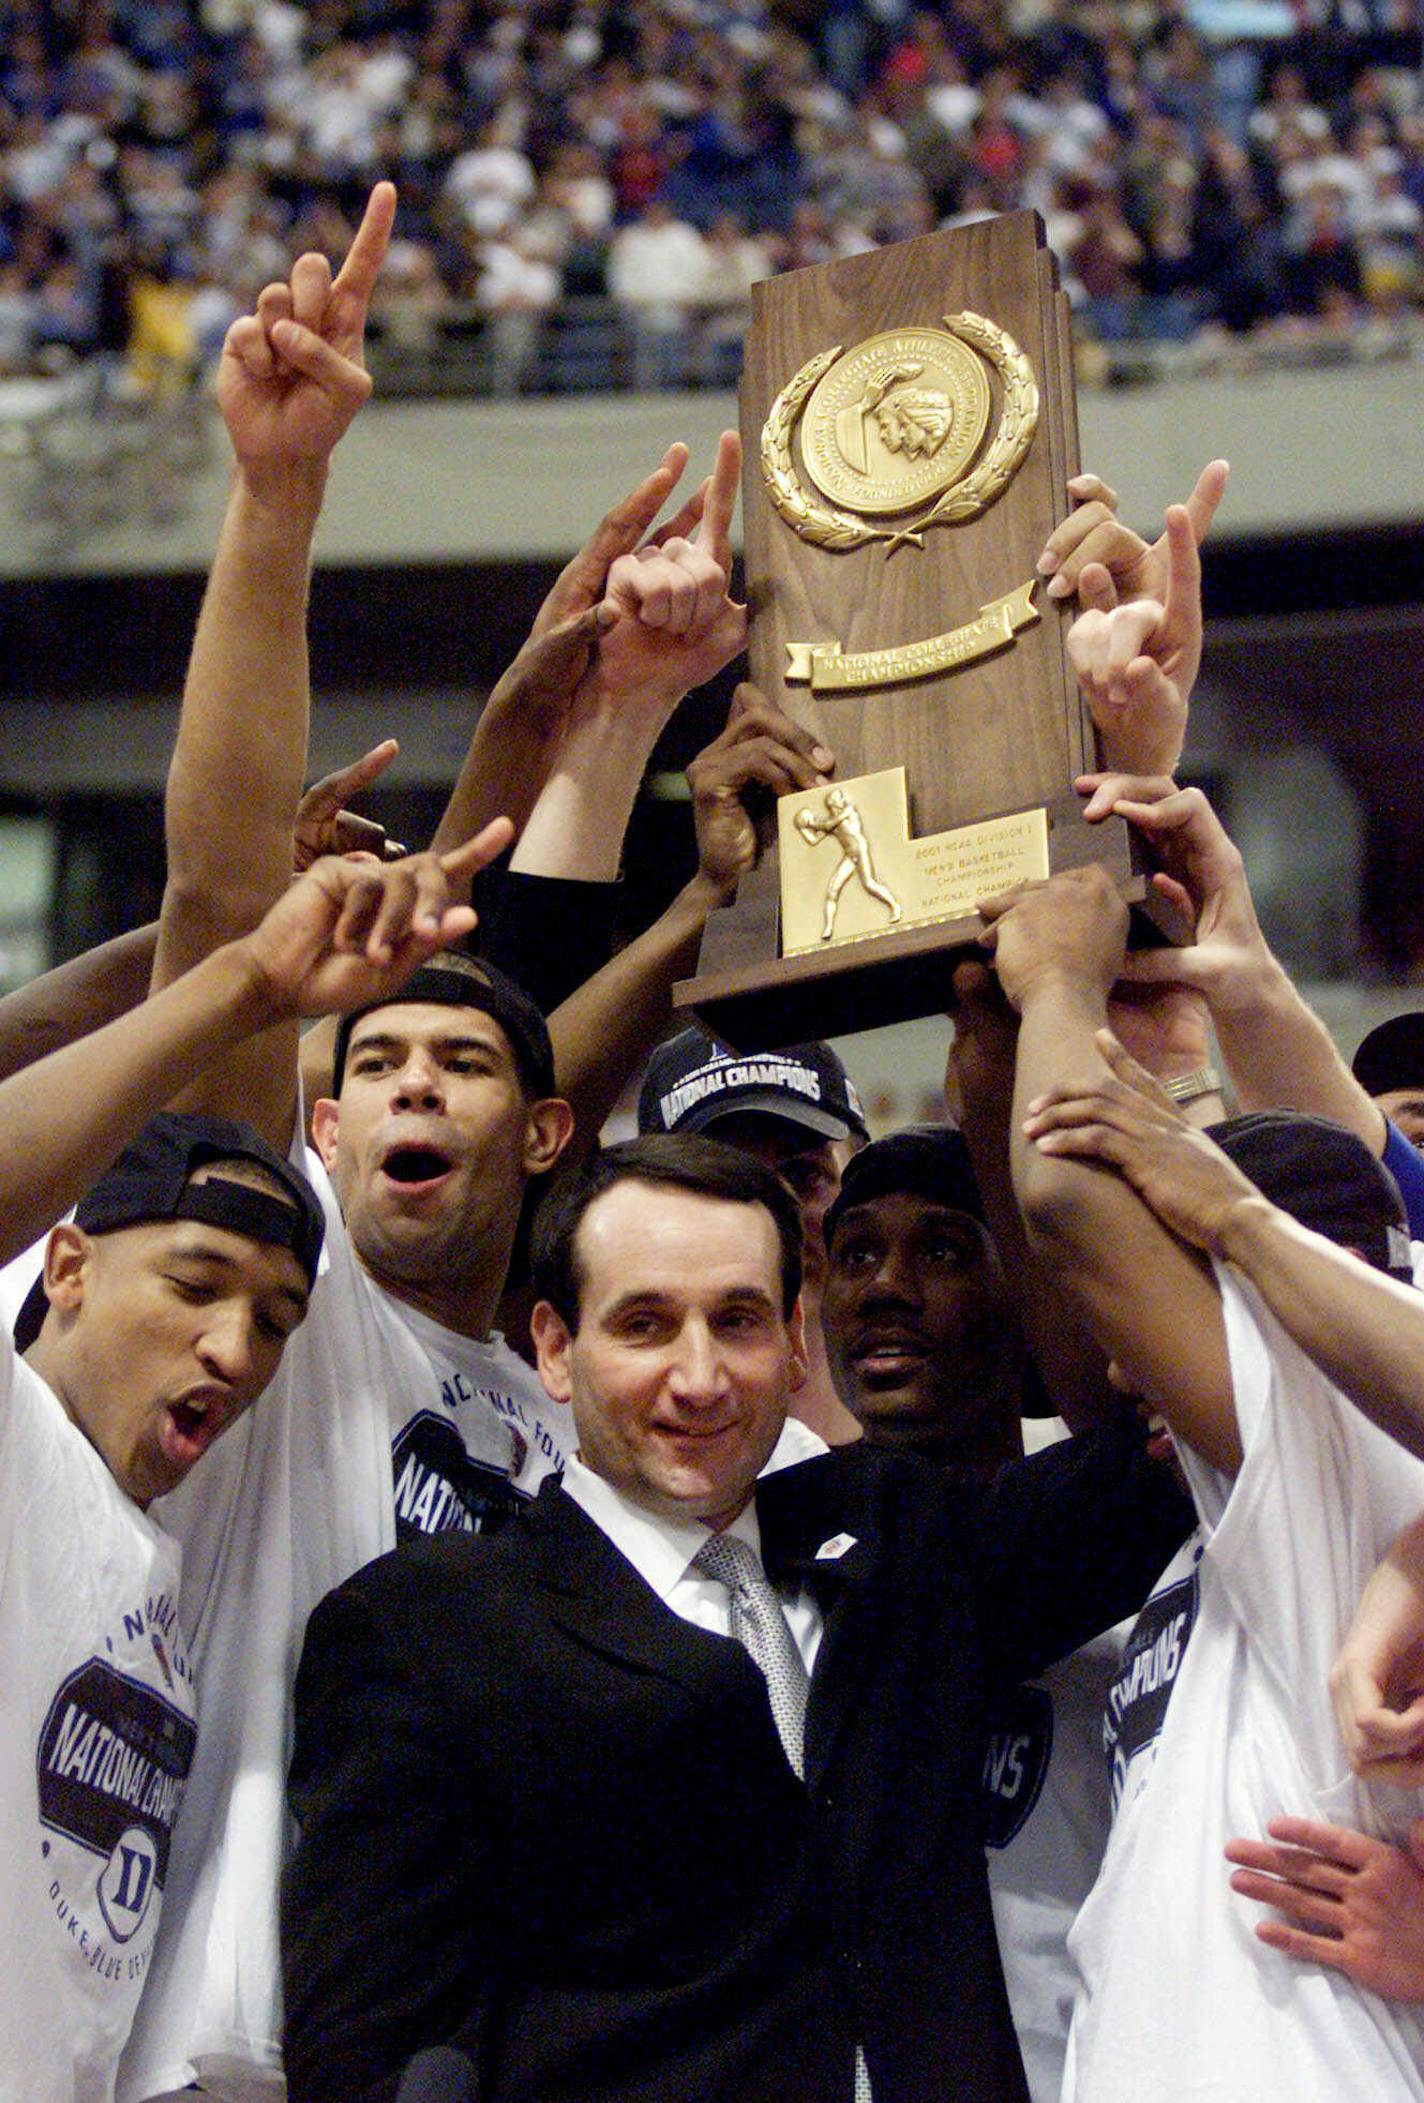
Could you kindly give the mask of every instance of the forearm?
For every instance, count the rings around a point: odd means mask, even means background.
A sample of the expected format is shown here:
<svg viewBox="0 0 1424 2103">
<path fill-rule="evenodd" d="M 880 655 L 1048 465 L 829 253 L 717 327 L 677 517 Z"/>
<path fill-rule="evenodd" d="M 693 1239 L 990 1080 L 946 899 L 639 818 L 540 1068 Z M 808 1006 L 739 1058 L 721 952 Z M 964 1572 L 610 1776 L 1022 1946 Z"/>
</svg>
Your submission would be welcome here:
<svg viewBox="0 0 1424 2103">
<path fill-rule="evenodd" d="M 116 938 L 48 972 L 0 1000 L 0 1079 L 7 1077 L 134 1008 L 147 996 L 157 940 L 157 922 Z"/>
<path fill-rule="evenodd" d="M 549 1021 L 559 1090 L 575 1107 L 577 1145 L 592 1145 L 629 1079 L 658 1040 L 670 1017 L 672 985 L 694 968 L 698 945 L 708 914 L 724 900 L 724 892 L 699 872 L 681 891 L 661 917 L 557 1009 Z"/>
<path fill-rule="evenodd" d="M 225 1052 L 250 1032 L 277 1018 L 274 1003 L 242 942 L 224 946 L 190 972 L 122 1016 L 0 1082 L 0 1261 L 8 1261 L 46 1231 L 101 1173 L 158 1106 L 171 1099 L 197 1067 Z"/>
<path fill-rule="evenodd" d="M 510 867 L 520 872 L 608 882 L 618 875 L 624 837 L 645 768 L 667 716 L 661 710 L 598 707 L 572 723 L 557 760 L 515 848 Z"/>
<path fill-rule="evenodd" d="M 1134 1391 L 1160 1411 L 1173 1430 L 1214 1467 L 1233 1474 L 1241 1460 L 1219 1296 L 1204 1260 L 1163 1227 L 1120 1175 L 1096 1165 L 1044 1152 L 1025 1138 L 1023 1128 L 1030 1102 L 1064 1080 L 1091 1091 L 1110 1075 L 1093 1033 L 1105 1026 L 1106 1000 L 1096 988 L 1068 978 L 1045 980 L 1023 1001 L 1015 1088 L 1012 1157 L 1015 1190 L 1033 1251 L 1077 1302 L 1090 1335 Z"/>
<path fill-rule="evenodd" d="M 480 715 L 459 776 L 430 845 L 435 851 L 444 853 L 472 837 L 495 816 L 507 815 L 522 834 L 542 792 L 562 745 L 565 722 L 563 710 L 542 712 L 526 704 L 509 704 L 492 695 Z"/>
<path fill-rule="evenodd" d="M 1243 1111 L 1287 1108 L 1332 1119 L 1357 1134 L 1377 1155 L 1383 1152 L 1386 1137 L 1384 1116 L 1349 1071 L 1322 1022 L 1308 1006 L 1279 962 L 1264 947 L 1259 968 L 1208 993 L 1221 1057 Z"/>
<path fill-rule="evenodd" d="M 1410 1451 L 1424 1458 L 1424 1302 L 1414 1290 L 1381 1275 L 1259 1197 L 1242 1199 L 1226 1213 L 1219 1235 L 1219 1255 L 1250 1280 L 1287 1332 L 1330 1379 L 1377 1425 Z"/>
<path fill-rule="evenodd" d="M 991 1071 L 971 1072 L 979 1062 L 964 1061 L 958 1067 L 962 1125 L 986 1219 L 1016 1303 L 1035 1367 L 1055 1409 L 1075 1431 L 1097 1420 L 1110 1399 L 1103 1358 L 1085 1328 L 1077 1306 L 1060 1285 L 1058 1273 L 1030 1243 L 1014 1193 L 1011 1167 L 1013 1068 L 1011 1057 Z"/>
<path fill-rule="evenodd" d="M 252 925 L 291 878 L 292 823 L 303 785 L 309 709 L 306 615 L 311 549 L 325 479 L 324 470 L 304 469 L 256 489 L 239 471 L 234 484 L 193 643 L 166 799 L 165 823 L 169 878 L 158 960 L 160 979 L 177 974 L 215 943 Z"/>
</svg>

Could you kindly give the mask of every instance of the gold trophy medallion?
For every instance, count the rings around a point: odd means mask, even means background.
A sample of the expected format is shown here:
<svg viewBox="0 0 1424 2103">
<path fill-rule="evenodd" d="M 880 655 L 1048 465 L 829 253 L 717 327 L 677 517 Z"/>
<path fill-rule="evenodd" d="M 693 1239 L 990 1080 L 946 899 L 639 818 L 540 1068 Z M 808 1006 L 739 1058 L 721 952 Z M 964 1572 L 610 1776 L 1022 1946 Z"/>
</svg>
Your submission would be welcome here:
<svg viewBox="0 0 1424 2103">
<path fill-rule="evenodd" d="M 888 556 L 906 544 L 922 547 L 927 529 L 975 520 L 1005 492 L 1029 451 L 1037 428 L 1041 398 L 1028 360 L 1008 333 L 976 313 L 944 315 L 945 329 L 907 328 L 871 336 L 845 353 L 839 344 L 810 358 L 776 396 L 762 433 L 761 466 L 769 496 L 782 519 L 803 540 L 834 553 L 884 541 Z M 1039 620 L 1031 580 L 979 608 L 972 619 L 945 633 L 874 651 L 844 654 L 839 643 L 788 642 L 787 682 L 809 682 L 815 692 L 861 690 L 932 677 L 1011 646 L 1018 630 Z M 986 445 L 992 409 L 991 369 L 998 382 L 999 420 Z M 799 438 L 800 472 L 794 458 L 793 437 Z"/>
<path fill-rule="evenodd" d="M 888 554 L 907 544 L 921 547 L 929 526 L 962 524 L 977 518 L 1007 490 L 1032 445 L 1039 418 L 1039 390 L 1028 359 L 1007 332 L 981 316 L 968 311 L 943 317 L 946 330 L 906 329 L 873 336 L 845 353 L 839 343 L 809 359 L 777 395 L 763 428 L 760 450 L 763 479 L 777 514 L 805 541 L 835 553 L 885 541 Z M 984 445 L 990 414 L 990 367 L 997 377 L 1000 401 L 997 425 Z M 801 471 L 793 457 L 793 438 L 799 427 Z"/>
<path fill-rule="evenodd" d="M 960 478 L 978 452 L 988 426 L 991 398 L 985 365 L 963 342 L 948 332 L 926 328 L 895 331 L 873 336 L 836 361 L 815 385 L 802 416 L 800 436 L 804 472 L 822 495 L 859 513 L 897 515 L 931 503 Z"/>
</svg>

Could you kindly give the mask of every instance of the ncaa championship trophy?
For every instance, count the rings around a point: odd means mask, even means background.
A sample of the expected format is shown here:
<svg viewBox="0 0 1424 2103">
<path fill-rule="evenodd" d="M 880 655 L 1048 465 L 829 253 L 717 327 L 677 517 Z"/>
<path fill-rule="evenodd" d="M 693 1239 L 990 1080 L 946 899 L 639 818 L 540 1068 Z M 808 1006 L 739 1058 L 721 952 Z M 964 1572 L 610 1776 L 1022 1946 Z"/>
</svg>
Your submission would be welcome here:
<svg viewBox="0 0 1424 2103">
<path fill-rule="evenodd" d="M 705 930 L 695 978 L 679 983 L 674 999 L 736 1050 L 763 1049 L 945 1010 L 953 961 L 982 930 L 975 899 L 1092 859 L 1107 865 L 1130 903 L 1180 940 L 1147 884 L 1145 850 L 1120 818 L 1087 827 L 1071 782 L 1097 763 L 1093 725 L 1065 658 L 1066 611 L 1040 597 L 1034 562 L 1068 505 L 1065 483 L 1079 466 L 1068 310 L 1037 214 L 1020 211 L 756 285 L 739 407 L 746 460 L 743 495 L 752 681 L 838 755 L 833 786 L 779 798 L 775 839 Z"/>
</svg>

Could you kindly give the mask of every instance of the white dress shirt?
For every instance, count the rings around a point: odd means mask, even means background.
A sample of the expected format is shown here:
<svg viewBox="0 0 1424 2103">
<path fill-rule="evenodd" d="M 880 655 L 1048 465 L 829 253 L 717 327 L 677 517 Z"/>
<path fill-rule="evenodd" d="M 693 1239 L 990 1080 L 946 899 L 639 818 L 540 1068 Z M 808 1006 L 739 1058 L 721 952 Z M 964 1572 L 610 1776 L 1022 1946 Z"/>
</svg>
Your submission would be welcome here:
<svg viewBox="0 0 1424 2103">
<path fill-rule="evenodd" d="M 724 1585 L 693 1566 L 710 1530 L 701 1520 L 665 1518 L 640 1506 L 593 1472 L 575 1455 L 564 1464 L 563 1488 L 603 1532 L 666 1606 L 690 1624 L 730 1637 L 730 1598 Z M 794 1593 L 778 1592 L 793 1638 L 809 1673 L 813 1670 L 823 1628 L 821 1611 L 809 1592 L 799 1587 Z M 761 1558 L 760 1532 L 753 1500 L 726 1529 Z"/>
</svg>

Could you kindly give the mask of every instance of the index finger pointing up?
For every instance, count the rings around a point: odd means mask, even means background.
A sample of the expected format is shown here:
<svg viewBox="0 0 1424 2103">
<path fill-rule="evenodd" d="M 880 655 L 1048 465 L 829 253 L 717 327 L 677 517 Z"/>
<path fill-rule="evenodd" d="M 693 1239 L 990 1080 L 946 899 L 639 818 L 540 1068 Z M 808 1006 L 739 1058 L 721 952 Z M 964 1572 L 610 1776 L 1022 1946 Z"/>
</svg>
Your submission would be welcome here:
<svg viewBox="0 0 1424 2103">
<path fill-rule="evenodd" d="M 361 223 L 332 289 L 357 301 L 363 309 L 370 296 L 389 245 L 396 211 L 396 191 L 393 182 L 381 181 L 373 188 Z"/>
<path fill-rule="evenodd" d="M 741 469 L 741 441 L 736 431 L 727 430 L 722 433 L 713 472 L 707 487 L 701 521 L 696 534 L 697 542 L 726 570 L 731 562 L 730 527 L 735 506 Z"/>
</svg>

